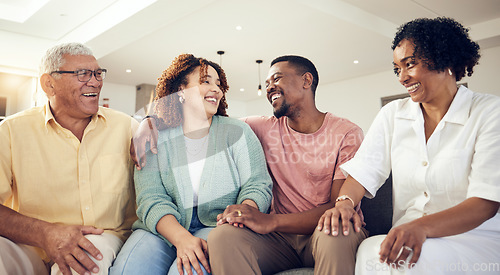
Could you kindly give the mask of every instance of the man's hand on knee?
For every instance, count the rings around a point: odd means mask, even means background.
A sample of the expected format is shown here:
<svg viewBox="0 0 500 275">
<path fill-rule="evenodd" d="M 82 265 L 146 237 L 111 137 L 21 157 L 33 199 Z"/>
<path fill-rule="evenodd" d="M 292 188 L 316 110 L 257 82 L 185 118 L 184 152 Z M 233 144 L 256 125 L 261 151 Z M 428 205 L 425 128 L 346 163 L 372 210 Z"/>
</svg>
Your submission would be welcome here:
<svg viewBox="0 0 500 275">
<path fill-rule="evenodd" d="M 93 272 L 95 273 L 99 271 L 99 268 L 87 254 L 88 253 L 97 260 L 101 260 L 103 257 L 99 250 L 86 238 L 83 236 L 89 234 L 102 234 L 104 230 L 89 226 L 66 225 L 50 224 L 44 229 L 43 236 L 42 247 L 50 258 L 58 265 L 60 270 L 64 274 L 72 275 L 70 267 L 79 274 L 83 274 Z"/>
</svg>

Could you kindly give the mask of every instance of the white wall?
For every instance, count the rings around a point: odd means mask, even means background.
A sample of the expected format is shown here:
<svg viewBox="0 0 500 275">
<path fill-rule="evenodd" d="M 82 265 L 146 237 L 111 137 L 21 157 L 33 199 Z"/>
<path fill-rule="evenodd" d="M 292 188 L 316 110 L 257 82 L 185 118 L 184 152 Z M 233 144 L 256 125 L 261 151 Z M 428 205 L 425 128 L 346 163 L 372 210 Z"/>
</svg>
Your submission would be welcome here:
<svg viewBox="0 0 500 275">
<path fill-rule="evenodd" d="M 467 80 L 469 84 L 469 88 L 477 92 L 493 94 L 500 96 L 500 88 L 497 82 L 500 77 L 500 47 L 496 47 L 480 51 L 482 56 L 479 61 L 479 65 L 475 69 L 473 76 Z"/>
<path fill-rule="evenodd" d="M 33 97 L 33 90 L 35 90 L 37 85 L 38 79 L 36 78 L 32 78 L 20 85 L 18 90 L 17 91 L 17 111 L 23 110 L 27 109 L 31 107 L 34 100 Z"/>
<path fill-rule="evenodd" d="M 23 76 L 12 74 L 4 74 L 1 80 L 7 82 L 14 81 L 15 85 L 6 85 L 6 83 L 2 83 L 2 87 L 0 90 L 0 97 L 7 97 L 6 116 L 11 115 L 31 107 L 33 102 L 33 93 L 36 89 L 37 78 L 29 76 Z"/>
<path fill-rule="evenodd" d="M 228 109 L 228 115 L 232 117 L 241 118 L 239 117 L 253 116 L 257 115 L 259 116 L 263 115 L 264 116 L 269 116 L 273 115 L 272 107 L 268 101 L 264 93 L 258 100 L 254 100 L 245 102 L 239 102 L 239 104 L 231 104 L 235 101 L 228 101 L 229 106 Z M 234 109 L 240 108 L 238 111 Z"/>
<path fill-rule="evenodd" d="M 103 98 L 109 98 L 109 108 L 121 111 L 131 116 L 133 116 L 135 112 L 136 92 L 136 87 L 127 85 L 116 84 L 107 82 L 105 82 L 101 90 L 100 101 L 100 105 L 102 105 Z"/>
<path fill-rule="evenodd" d="M 233 100 L 227 99 L 228 108 L 227 111 L 228 115 L 231 117 L 237 118 L 246 116 L 247 112 L 247 105 L 245 102 L 237 100 Z"/>
<path fill-rule="evenodd" d="M 330 112 L 338 116 L 344 117 L 359 125 L 366 133 L 373 120 L 381 106 L 381 97 L 402 94 L 406 93 L 406 89 L 400 84 L 391 67 L 387 70 L 379 73 L 333 83 L 323 83 L 318 86 L 316 94 L 316 102 L 319 110 Z M 486 49 L 481 51 L 480 65 L 476 66 L 473 76 L 470 78 L 464 78 L 459 82 L 467 82 L 470 89 L 477 92 L 494 94 L 500 96 L 500 89 L 496 82 L 500 77 L 500 70 L 498 67 L 500 63 L 500 47 Z M 257 115 L 272 115 L 272 107 L 264 96 L 261 99 L 247 102 L 246 113 L 240 116 Z"/>
</svg>

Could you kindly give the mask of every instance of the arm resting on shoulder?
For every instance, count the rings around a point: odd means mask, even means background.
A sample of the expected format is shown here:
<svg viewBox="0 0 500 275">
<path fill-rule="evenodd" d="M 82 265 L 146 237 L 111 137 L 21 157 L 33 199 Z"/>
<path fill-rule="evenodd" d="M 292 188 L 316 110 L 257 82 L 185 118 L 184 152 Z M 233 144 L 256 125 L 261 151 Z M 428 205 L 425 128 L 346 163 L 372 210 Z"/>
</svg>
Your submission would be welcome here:
<svg viewBox="0 0 500 275">
<path fill-rule="evenodd" d="M 153 116 L 148 116 L 138 125 L 136 130 L 131 140 L 130 147 L 130 155 L 137 169 L 140 170 L 146 165 L 146 161 L 147 143 L 149 143 L 149 149 L 153 154 L 157 153 L 158 128 L 161 123 L 161 120 Z"/>
</svg>

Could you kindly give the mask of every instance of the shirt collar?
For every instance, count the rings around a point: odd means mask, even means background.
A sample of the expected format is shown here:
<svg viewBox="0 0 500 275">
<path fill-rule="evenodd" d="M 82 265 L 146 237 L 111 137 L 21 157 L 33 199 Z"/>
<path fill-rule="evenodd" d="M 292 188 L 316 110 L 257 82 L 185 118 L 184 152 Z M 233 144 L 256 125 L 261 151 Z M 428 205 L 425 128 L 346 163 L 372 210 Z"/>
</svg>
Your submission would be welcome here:
<svg viewBox="0 0 500 275">
<path fill-rule="evenodd" d="M 453 123 L 460 124 L 464 125 L 469 116 L 472 103 L 472 93 L 469 89 L 464 86 L 460 86 L 447 112 L 443 118 L 443 121 Z M 396 117 L 401 118 L 415 120 L 422 116 L 422 112 L 420 108 L 420 103 L 414 102 L 409 98 L 402 102 L 402 104 L 396 113 Z"/>
<path fill-rule="evenodd" d="M 464 125 L 466 122 L 470 114 L 470 110 L 472 105 L 472 101 L 473 93 L 466 87 L 461 85 L 458 90 L 453 101 L 452 102 L 446 114 L 443 118 L 444 121 Z"/>
<path fill-rule="evenodd" d="M 45 119 L 45 125 L 48 126 L 48 125 L 51 120 L 55 121 L 55 119 L 50 109 L 50 105 L 49 102 L 47 102 L 44 107 Z"/>
<path fill-rule="evenodd" d="M 44 111 L 45 115 L 44 120 L 45 121 L 45 125 L 47 128 L 51 120 L 58 124 L 53 115 L 50 108 L 50 102 L 47 102 L 44 107 Z M 105 112 L 104 113 L 102 107 L 99 107 L 99 108 L 96 114 L 92 116 L 92 118 L 90 124 L 93 124 L 97 122 L 94 122 L 100 118 L 102 118 L 103 124 L 104 122 L 106 126 L 106 122 L 107 118 Z"/>
</svg>

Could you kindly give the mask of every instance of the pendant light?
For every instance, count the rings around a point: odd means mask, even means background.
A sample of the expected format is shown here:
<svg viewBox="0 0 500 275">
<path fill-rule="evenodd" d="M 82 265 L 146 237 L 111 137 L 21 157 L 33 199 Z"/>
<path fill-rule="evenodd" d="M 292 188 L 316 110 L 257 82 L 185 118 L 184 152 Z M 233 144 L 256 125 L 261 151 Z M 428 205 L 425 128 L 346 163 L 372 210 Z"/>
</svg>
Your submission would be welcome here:
<svg viewBox="0 0 500 275">
<path fill-rule="evenodd" d="M 220 57 L 219 67 L 220 65 L 222 68 L 222 56 L 225 52 L 221 50 L 219 50 L 218 52 L 217 50 L 217 53 Z"/>
<path fill-rule="evenodd" d="M 260 68 L 260 64 L 264 61 L 260 60 L 256 60 L 256 62 L 258 65 L 258 77 L 259 81 L 257 94 L 259 95 L 257 96 L 261 96 L 262 94 L 261 77 Z"/>
</svg>

